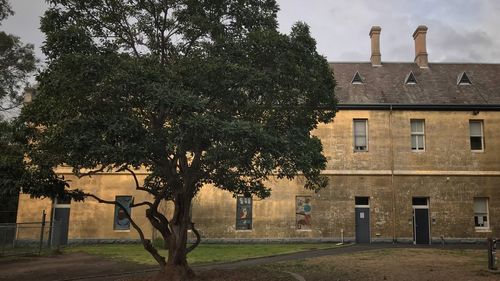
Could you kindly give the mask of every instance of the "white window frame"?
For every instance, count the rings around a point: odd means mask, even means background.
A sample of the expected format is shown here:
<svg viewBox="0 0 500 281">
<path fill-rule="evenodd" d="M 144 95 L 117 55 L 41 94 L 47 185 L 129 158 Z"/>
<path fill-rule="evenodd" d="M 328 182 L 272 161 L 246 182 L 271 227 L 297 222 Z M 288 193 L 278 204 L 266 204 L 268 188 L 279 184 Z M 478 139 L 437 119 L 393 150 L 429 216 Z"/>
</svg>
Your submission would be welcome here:
<svg viewBox="0 0 500 281">
<path fill-rule="evenodd" d="M 485 226 L 476 226 L 475 223 L 476 213 L 474 209 L 474 223 L 475 230 L 482 231 L 486 231 L 490 230 L 490 226 L 489 207 L 489 197 L 474 197 L 473 200 L 473 204 L 475 205 L 476 198 L 477 199 L 484 199 L 486 204 L 486 211 L 487 225 Z M 474 208 L 474 206 L 472 207 Z"/>
<path fill-rule="evenodd" d="M 484 152 L 485 148 L 484 133 L 484 124 L 483 120 L 469 120 L 469 138 L 470 148 L 472 152 Z M 481 135 L 472 135 L 470 130 L 471 128 L 471 123 L 480 123 Z M 471 138 L 473 137 L 481 137 L 481 149 L 472 149 L 472 145 Z"/>
<path fill-rule="evenodd" d="M 413 152 L 424 152 L 426 149 L 425 127 L 425 119 L 410 119 L 410 138 L 411 136 L 410 143 L 410 147 Z M 412 129 L 412 122 L 422 122 L 422 132 L 414 132 Z M 419 145 L 418 140 L 418 136 L 422 136 L 423 138 L 423 149 L 418 149 Z M 416 141 L 417 149 L 413 149 L 411 143 L 411 141 L 415 135 L 416 139 Z"/>
<path fill-rule="evenodd" d="M 128 229 L 115 229 L 115 208 L 119 206 L 118 205 L 114 205 L 113 214 L 113 232 L 118 233 L 126 233 L 131 232 L 132 227 L 133 228 L 131 220 L 129 220 L 129 222 L 130 224 Z M 115 195 L 115 201 L 117 201 L 117 197 L 131 197 L 131 203 L 132 203 L 134 199 L 132 195 Z M 130 211 L 129 215 L 132 216 L 132 211 L 131 213 L 132 208 L 128 208 L 130 209 Z"/>
<path fill-rule="evenodd" d="M 356 152 L 368 152 L 369 148 L 369 147 L 368 138 L 369 140 L 368 131 L 369 131 L 368 126 L 368 119 L 364 118 L 357 118 L 353 119 L 353 151 Z M 356 149 L 356 131 L 355 122 L 365 121 L 365 138 L 366 148 L 367 149 L 363 150 Z"/>
<path fill-rule="evenodd" d="M 356 197 L 359 197 L 368 198 L 368 205 L 359 205 L 355 203 L 355 208 L 370 208 L 371 199 L 370 196 L 359 196 L 355 196 L 355 201 L 356 199 Z"/>
</svg>

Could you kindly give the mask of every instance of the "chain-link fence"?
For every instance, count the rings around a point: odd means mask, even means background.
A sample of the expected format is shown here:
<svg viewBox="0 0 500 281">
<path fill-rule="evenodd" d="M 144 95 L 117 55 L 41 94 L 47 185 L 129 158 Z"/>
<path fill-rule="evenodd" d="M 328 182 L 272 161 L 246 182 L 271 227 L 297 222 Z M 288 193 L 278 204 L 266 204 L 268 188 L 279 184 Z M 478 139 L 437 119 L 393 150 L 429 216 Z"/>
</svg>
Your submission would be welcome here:
<svg viewBox="0 0 500 281">
<path fill-rule="evenodd" d="M 0 223 L 0 256 L 8 256 L 37 255 L 41 254 L 44 249 L 58 249 L 60 244 L 60 226 L 62 224 L 58 221 L 50 222 L 46 220 L 45 211 L 42 216 L 42 220 L 38 222 L 8 223 Z"/>
</svg>

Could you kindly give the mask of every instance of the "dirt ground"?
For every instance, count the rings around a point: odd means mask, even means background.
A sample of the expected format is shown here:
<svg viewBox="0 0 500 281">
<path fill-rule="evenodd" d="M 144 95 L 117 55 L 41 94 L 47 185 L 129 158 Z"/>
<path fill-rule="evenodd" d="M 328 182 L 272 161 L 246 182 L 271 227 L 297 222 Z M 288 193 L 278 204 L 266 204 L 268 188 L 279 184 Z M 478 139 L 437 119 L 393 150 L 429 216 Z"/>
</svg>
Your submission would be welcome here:
<svg viewBox="0 0 500 281">
<path fill-rule="evenodd" d="M 295 279 L 287 272 L 298 274 L 308 281 L 354 281 L 358 280 L 429 281 L 474 281 L 500 281 L 500 274 L 489 273 L 486 269 L 486 252 L 483 248 L 453 249 L 397 247 L 372 245 L 368 246 L 355 245 L 343 248 L 305 252 L 216 265 L 193 266 L 198 275 L 195 281 L 287 281 Z M 0 281 L 24 280 L 49 281 L 75 280 L 108 281 L 114 280 L 129 281 L 148 281 L 155 275 L 156 268 L 132 263 L 106 259 L 81 253 L 74 253 L 47 257 L 25 258 L 14 260 L 0 260 Z"/>
<path fill-rule="evenodd" d="M 449 280 L 456 281 L 470 281 L 474 280 L 483 281 L 500 281 L 500 274 L 490 273 L 487 269 L 487 258 L 485 250 L 411 249 L 385 249 L 344 255 L 328 256 L 298 261 L 287 262 L 266 266 L 274 270 L 283 270 L 295 272 L 305 277 L 309 281 L 318 281 L 323 280 L 327 281 L 383 280 L 406 281 L 445 281 Z"/>
<path fill-rule="evenodd" d="M 261 268 L 257 271 L 253 268 L 239 268 L 237 269 L 228 270 L 226 269 L 222 270 L 220 269 L 215 270 L 201 271 L 197 271 L 197 276 L 191 281 L 289 281 L 293 280 L 290 274 L 282 272 Z M 121 281 L 146 281 L 155 280 L 155 274 L 148 274 L 141 277 L 130 277 L 117 280 Z"/>
<path fill-rule="evenodd" d="M 0 281 L 6 281 L 29 280 L 43 281 L 66 280 L 74 280 L 88 276 L 98 276 L 120 274 L 127 272 L 144 271 L 152 268 L 142 265 L 117 261 L 107 260 L 99 257 L 78 253 L 57 255 L 46 257 L 36 257 L 5 260 L 0 259 Z M 101 278 L 100 280 L 115 280 L 118 277 Z M 99 280 L 98 278 L 90 280 Z"/>
</svg>

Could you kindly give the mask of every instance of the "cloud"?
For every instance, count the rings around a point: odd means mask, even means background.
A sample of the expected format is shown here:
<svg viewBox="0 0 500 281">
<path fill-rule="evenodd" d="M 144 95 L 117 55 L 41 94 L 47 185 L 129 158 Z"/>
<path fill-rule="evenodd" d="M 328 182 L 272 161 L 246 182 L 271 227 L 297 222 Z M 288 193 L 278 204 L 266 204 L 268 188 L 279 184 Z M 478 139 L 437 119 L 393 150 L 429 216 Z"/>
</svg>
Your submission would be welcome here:
<svg viewBox="0 0 500 281">
<path fill-rule="evenodd" d="M 277 0 L 281 10 L 278 15 L 280 31 L 288 33 L 293 23 L 297 21 L 304 21 L 310 25 L 312 34 L 318 43 L 318 51 L 332 61 L 368 61 L 370 57 L 370 43 L 368 34 L 372 25 L 382 26 L 381 41 L 382 61 L 414 61 L 414 44 L 411 35 L 418 25 L 423 24 L 429 27 L 427 42 L 430 62 L 450 61 L 485 62 L 500 62 L 500 23 L 500 0 L 463 0 L 445 1 L 423 0 L 386 0 L 382 1 L 364 0 L 338 0 L 334 1 L 316 0 Z M 48 5 L 43 1 L 11 0 L 16 15 L 5 21 L 1 28 L 11 33 L 19 35 L 24 42 L 34 43 L 37 48 L 37 55 L 43 58 L 40 48 L 44 39 L 43 35 L 39 30 L 39 19 Z"/>
<path fill-rule="evenodd" d="M 331 1 L 311 0 L 307 1 L 299 0 L 277 0 L 282 7 L 278 17 L 281 31 L 286 32 L 294 21 L 300 20 L 304 21 L 310 25 L 312 34 L 318 42 L 318 50 L 331 61 L 368 61 L 370 56 L 370 40 L 368 34 L 372 25 L 378 25 L 382 26 L 381 41 L 382 61 L 414 61 L 414 44 L 412 36 L 413 32 L 417 26 L 423 24 L 429 27 L 427 42 L 430 62 L 500 62 L 500 36 L 499 32 L 500 20 L 498 13 L 500 9 L 500 1 L 492 0 L 421 1 L 399 0 L 378 1 L 366 0 Z"/>
</svg>

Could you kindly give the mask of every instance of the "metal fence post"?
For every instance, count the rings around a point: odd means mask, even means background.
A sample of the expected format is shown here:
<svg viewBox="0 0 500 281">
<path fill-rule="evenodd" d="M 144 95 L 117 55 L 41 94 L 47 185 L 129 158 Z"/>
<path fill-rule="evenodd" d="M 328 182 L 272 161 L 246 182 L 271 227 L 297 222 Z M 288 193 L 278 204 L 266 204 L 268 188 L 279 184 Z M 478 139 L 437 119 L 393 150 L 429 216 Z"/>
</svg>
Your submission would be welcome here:
<svg viewBox="0 0 500 281">
<path fill-rule="evenodd" d="M 46 215 L 45 210 L 43 210 L 42 215 L 42 219 L 41 230 L 40 237 L 39 252 L 38 254 L 40 255 L 42 251 L 44 235 L 45 223 Z"/>
<path fill-rule="evenodd" d="M 3 230 L 4 235 L 3 236 L 2 247 L 2 251 L 1 255 L 3 255 L 5 252 L 5 245 L 7 242 L 7 228 L 0 228 L 2 230 Z"/>
<path fill-rule="evenodd" d="M 60 240 L 61 230 L 60 230 L 62 222 L 61 220 L 58 220 L 56 221 L 57 227 L 56 231 L 57 235 L 57 249 L 59 252 L 60 248 L 60 243 L 61 245 Z"/>
</svg>

